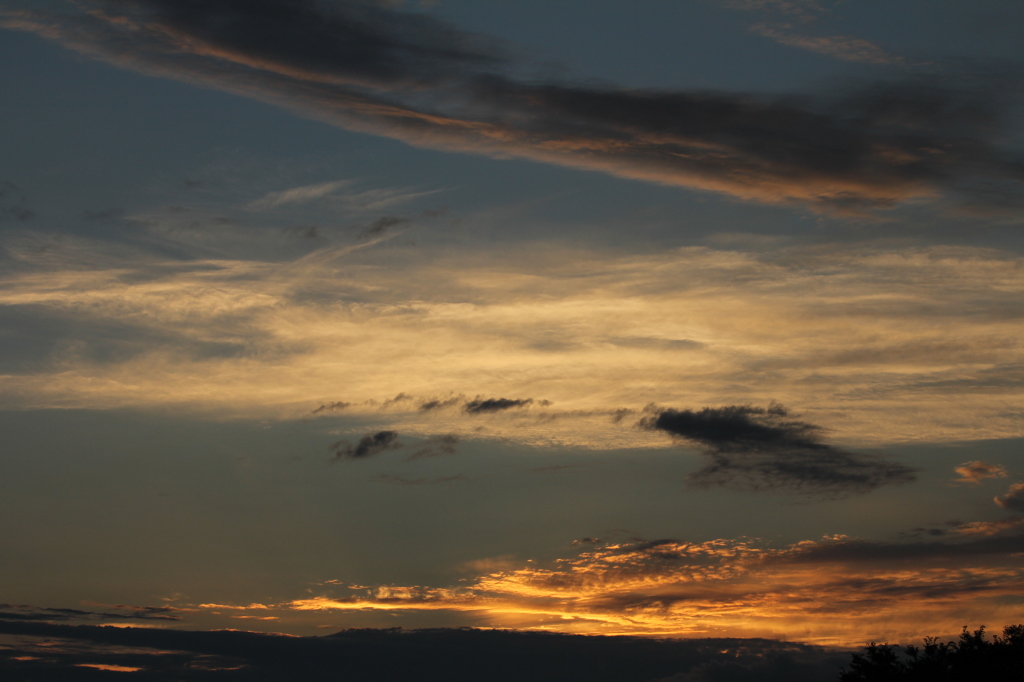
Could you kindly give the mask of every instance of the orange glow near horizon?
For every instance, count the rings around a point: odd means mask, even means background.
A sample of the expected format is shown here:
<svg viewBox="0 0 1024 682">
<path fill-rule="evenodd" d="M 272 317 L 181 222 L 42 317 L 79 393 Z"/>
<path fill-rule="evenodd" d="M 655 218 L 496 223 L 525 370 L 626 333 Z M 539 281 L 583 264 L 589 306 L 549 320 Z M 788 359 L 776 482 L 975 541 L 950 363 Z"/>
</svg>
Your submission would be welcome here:
<svg viewBox="0 0 1024 682">
<path fill-rule="evenodd" d="M 544 568 L 533 566 L 482 574 L 458 588 L 383 586 L 353 590 L 346 596 L 317 596 L 259 608 L 283 613 L 442 612 L 465 615 L 475 626 L 584 634 L 666 637 L 768 637 L 834 646 L 859 646 L 868 641 L 918 641 L 923 637 L 955 632 L 962 624 L 1002 619 L 1009 623 L 1021 620 L 1020 608 L 1013 603 L 1024 595 L 1024 572 L 1015 556 L 979 561 L 952 552 L 909 565 L 869 545 L 843 537 L 830 537 L 774 549 L 750 540 L 719 540 L 708 542 L 609 543 L 586 550 Z"/>
</svg>

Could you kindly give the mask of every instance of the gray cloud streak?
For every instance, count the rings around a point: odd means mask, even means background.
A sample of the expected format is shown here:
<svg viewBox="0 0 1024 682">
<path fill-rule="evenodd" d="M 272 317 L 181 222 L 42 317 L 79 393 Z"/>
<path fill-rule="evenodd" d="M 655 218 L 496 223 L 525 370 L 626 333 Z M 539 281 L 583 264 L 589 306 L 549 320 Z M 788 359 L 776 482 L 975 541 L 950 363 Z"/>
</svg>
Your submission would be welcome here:
<svg viewBox="0 0 1024 682">
<path fill-rule="evenodd" d="M 484 399 L 479 397 L 464 404 L 464 411 L 469 414 L 480 414 L 498 412 L 516 408 L 525 407 L 533 403 L 534 399 L 516 399 L 496 398 Z"/>
</svg>

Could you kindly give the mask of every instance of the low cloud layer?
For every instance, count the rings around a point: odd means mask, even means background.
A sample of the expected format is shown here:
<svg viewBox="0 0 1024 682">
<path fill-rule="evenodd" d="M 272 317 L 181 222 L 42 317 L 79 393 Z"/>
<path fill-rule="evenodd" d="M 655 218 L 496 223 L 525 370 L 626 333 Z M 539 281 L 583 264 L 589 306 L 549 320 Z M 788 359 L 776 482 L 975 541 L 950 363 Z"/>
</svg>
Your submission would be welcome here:
<svg viewBox="0 0 1024 682">
<path fill-rule="evenodd" d="M 365 681 L 442 680 L 449 682 L 501 682 L 586 680 L 590 682 L 648 682 L 655 680 L 717 681 L 716 671 L 741 668 L 762 682 L 789 682 L 832 678 L 850 655 L 805 644 L 767 640 L 706 639 L 662 641 L 628 637 L 587 637 L 538 632 L 513 632 L 465 629 L 385 630 L 353 629 L 317 637 L 297 637 L 236 631 L 209 632 L 99 628 L 35 624 L 0 624 L 0 634 L 17 636 L 17 641 L 0 654 L 0 670 L 12 672 L 19 679 L 109 679 L 98 674 L 85 676 L 81 665 L 111 671 L 110 677 L 131 671 L 125 678 L 142 681 L 176 679 L 277 681 L 283 679 L 338 680 L 340 661 L 346 677 Z"/>
<path fill-rule="evenodd" d="M 0 17 L 0 27 L 36 32 L 85 53 L 129 68 L 194 82 L 278 104 L 350 129 L 393 137 L 416 145 L 502 157 L 514 156 L 771 203 L 799 203 L 816 209 L 853 211 L 892 206 L 903 201 L 947 194 L 988 207 L 1020 206 L 1024 163 L 1004 144 L 1010 83 L 971 79 L 959 86 L 950 78 L 879 84 L 831 100 L 713 92 L 642 91 L 522 80 L 511 75 L 519 66 L 489 46 L 489 41 L 426 16 L 354 1 L 325 4 L 308 1 L 84 0 L 68 11 L 6 10 Z M 809 47 L 863 59 L 868 47 L 850 38 L 826 38 Z"/>
<path fill-rule="evenodd" d="M 697 411 L 666 409 L 640 420 L 641 428 L 663 431 L 677 438 L 698 445 L 713 462 L 689 477 L 693 485 L 704 488 L 718 486 L 758 490 L 787 488 L 814 494 L 835 495 L 867 492 L 882 485 L 904 483 L 914 480 L 914 471 L 903 465 L 843 450 L 823 443 L 817 426 L 790 418 L 785 408 L 778 405 L 762 408 L 745 405 L 735 405 L 716 408 L 707 407 Z"/>
</svg>

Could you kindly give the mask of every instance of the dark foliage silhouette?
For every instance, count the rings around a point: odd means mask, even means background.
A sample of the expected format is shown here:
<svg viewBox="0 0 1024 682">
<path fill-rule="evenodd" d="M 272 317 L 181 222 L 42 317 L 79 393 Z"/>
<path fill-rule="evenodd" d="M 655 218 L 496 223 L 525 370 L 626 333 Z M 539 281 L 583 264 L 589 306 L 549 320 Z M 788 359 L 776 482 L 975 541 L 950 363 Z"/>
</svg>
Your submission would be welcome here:
<svg viewBox="0 0 1024 682">
<path fill-rule="evenodd" d="M 970 633 L 965 626 L 958 640 L 943 643 L 934 637 L 925 638 L 923 648 L 912 645 L 900 649 L 895 645 L 870 643 L 863 653 L 853 654 L 849 669 L 844 669 L 840 676 L 840 682 L 887 682 L 891 681 L 934 682 L 973 682 L 979 680 L 1024 681 L 1024 624 L 1005 626 L 1002 636 L 997 635 L 991 640 L 986 639 L 984 626 Z"/>
</svg>

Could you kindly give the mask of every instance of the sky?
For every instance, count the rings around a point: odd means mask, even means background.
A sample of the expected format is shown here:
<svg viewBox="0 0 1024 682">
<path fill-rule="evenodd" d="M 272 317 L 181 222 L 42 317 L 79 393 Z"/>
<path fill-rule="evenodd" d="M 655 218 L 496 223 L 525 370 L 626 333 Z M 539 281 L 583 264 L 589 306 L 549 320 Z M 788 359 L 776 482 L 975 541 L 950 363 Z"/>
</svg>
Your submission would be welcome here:
<svg viewBox="0 0 1024 682">
<path fill-rule="evenodd" d="M 762 638 L 843 648 L 1024 622 L 1024 238 L 1024 162 L 1021 115 L 1024 6 L 1009 0 L 633 0 L 322 0 L 1 0 L 0 10 L 0 336 L 0 582 L 1 620 L 320 635 L 346 628 L 494 628 L 552 633 L 687 638 Z"/>
</svg>

